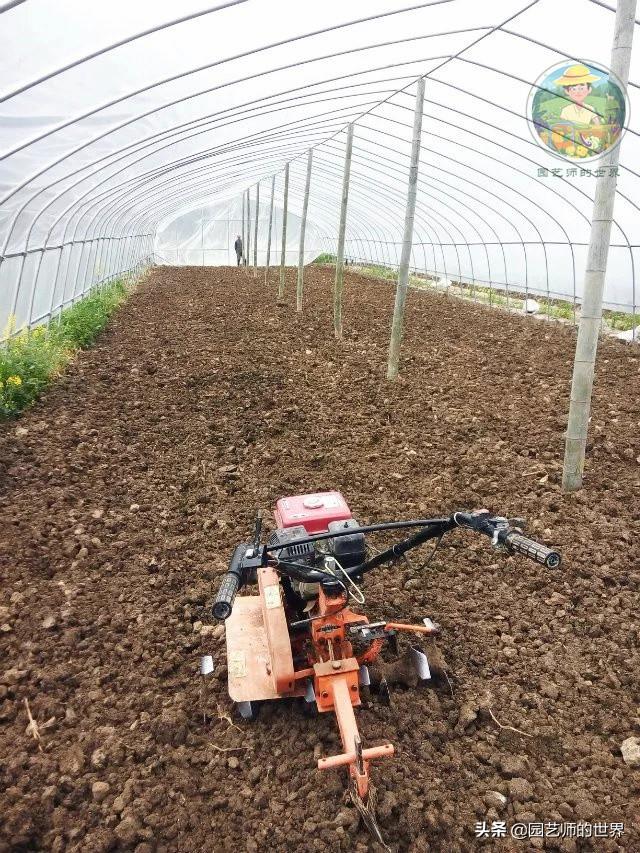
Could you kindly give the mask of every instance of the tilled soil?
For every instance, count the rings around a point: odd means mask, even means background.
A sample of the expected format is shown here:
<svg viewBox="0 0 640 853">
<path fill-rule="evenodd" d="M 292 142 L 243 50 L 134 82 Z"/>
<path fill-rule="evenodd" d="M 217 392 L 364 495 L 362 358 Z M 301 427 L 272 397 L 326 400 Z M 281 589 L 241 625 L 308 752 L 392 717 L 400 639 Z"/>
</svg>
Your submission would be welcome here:
<svg viewBox="0 0 640 853">
<path fill-rule="evenodd" d="M 455 508 L 480 507 L 529 518 L 531 534 L 563 550 L 564 566 L 553 573 L 520 558 L 505 558 L 467 533 L 451 534 L 426 570 L 404 564 L 369 575 L 365 589 L 370 616 L 410 621 L 429 615 L 444 627 L 438 644 L 447 661 L 450 684 L 394 690 L 390 708 L 373 699 L 357 712 L 365 744 L 393 741 L 397 755 L 374 766 L 381 831 L 393 851 L 497 849 L 640 850 L 640 770 L 626 766 L 618 749 L 625 738 L 640 734 L 638 569 L 640 461 L 639 350 L 611 340 L 601 344 L 585 490 L 563 497 L 559 487 L 574 330 L 483 308 L 433 293 L 410 293 L 400 382 L 389 384 L 384 377 L 393 292 L 391 285 L 348 275 L 343 344 L 332 339 L 330 269 L 307 270 L 304 314 L 295 314 L 293 271 L 289 271 L 287 305 L 275 306 L 275 274 L 269 287 L 236 269 L 161 268 L 150 274 L 100 339 L 27 415 L 0 429 L 0 644 L 0 850 L 279 851 L 376 850 L 344 796 L 344 776 L 315 770 L 316 757 L 339 750 L 333 715 L 310 719 L 293 703 L 268 704 L 255 724 L 237 719 L 226 695 L 225 647 L 209 616 L 210 603 L 233 546 L 247 536 L 256 506 L 268 511 L 281 495 L 338 487 L 361 522 L 444 514 Z M 475 823 L 496 821 L 624 822 L 620 840 L 476 841 Z M 197 668 L 200 654 L 213 653 L 216 669 L 204 694 Z M 40 731 L 40 746 L 29 731 L 25 699 Z M 492 790 L 508 798 L 502 808 Z"/>
</svg>

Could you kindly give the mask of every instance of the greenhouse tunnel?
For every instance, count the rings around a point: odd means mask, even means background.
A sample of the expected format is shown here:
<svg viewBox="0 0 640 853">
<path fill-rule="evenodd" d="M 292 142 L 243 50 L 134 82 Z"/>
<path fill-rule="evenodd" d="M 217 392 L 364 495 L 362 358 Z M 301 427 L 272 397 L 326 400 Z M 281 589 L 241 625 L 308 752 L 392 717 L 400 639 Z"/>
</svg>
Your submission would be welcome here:
<svg viewBox="0 0 640 853">
<path fill-rule="evenodd" d="M 640 852 L 640 572 L 638 567 L 640 462 L 638 271 L 640 267 L 640 52 L 636 0 L 112 0 L 0 0 L 0 847 L 0 853 L 202 853 L 464 853 L 477 849 L 625 853 Z"/>
<path fill-rule="evenodd" d="M 233 2 L 204 7 L 197 3 L 182 4 L 180 19 L 171 18 L 172 3 L 123 7 L 117 15 L 98 10 L 90 23 L 72 2 L 63 11 L 41 0 L 3 6 L 3 129 L 0 274 L 2 328 L 12 316 L 14 330 L 46 321 L 102 281 L 152 263 L 227 264 L 234 239 L 222 236 L 224 220 L 239 225 L 241 197 L 249 189 L 255 210 L 256 185 L 261 184 L 259 243 L 261 258 L 265 252 L 270 183 L 275 176 L 275 225 L 282 218 L 284 164 L 290 163 L 289 211 L 298 218 L 302 207 L 306 152 L 314 150 L 305 261 L 320 253 L 335 254 L 346 127 L 353 122 L 355 133 L 345 253 L 348 261 L 396 267 L 399 263 L 416 78 L 426 77 L 421 159 L 411 267 L 448 285 L 451 281 L 575 302 L 581 299 L 595 179 L 591 169 L 567 177 L 555 156 L 535 142 L 526 102 L 535 81 L 549 67 L 579 55 L 606 66 L 614 13 L 607 3 L 572 0 L 558 7 L 549 0 L 520 4 L 506 0 L 487 6 L 465 0 L 442 0 L 391 8 L 384 2 L 323 5 L 322 11 L 306 8 L 303 26 L 294 3 L 279 3 L 276 15 L 267 4 Z M 622 153 L 604 301 L 605 307 L 635 314 L 638 237 L 635 102 L 638 87 L 632 66 L 628 95 L 630 120 Z M 286 261 L 295 264 L 296 235 L 292 227 Z M 25 56 L 25 39 L 36 48 Z M 570 22 L 580 18 L 580 33 Z"/>
</svg>

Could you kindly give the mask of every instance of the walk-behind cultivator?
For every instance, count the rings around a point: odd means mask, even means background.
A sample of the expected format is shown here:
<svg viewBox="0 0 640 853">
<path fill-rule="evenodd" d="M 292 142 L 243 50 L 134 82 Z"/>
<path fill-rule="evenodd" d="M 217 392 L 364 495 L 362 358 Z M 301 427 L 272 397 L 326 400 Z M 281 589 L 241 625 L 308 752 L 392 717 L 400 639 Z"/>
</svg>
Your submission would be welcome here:
<svg viewBox="0 0 640 853">
<path fill-rule="evenodd" d="M 524 536 L 514 520 L 489 515 L 489 511 L 457 512 L 448 517 L 359 526 L 339 491 L 282 498 L 276 502 L 275 517 L 278 526 L 264 545 L 261 541 L 262 518 L 257 518 L 253 542 L 237 545 L 213 605 L 213 617 L 225 621 L 229 694 L 244 719 L 255 719 L 260 701 L 299 697 L 320 713 L 335 712 L 342 743 L 342 753 L 318 760 L 319 770 L 348 767 L 351 795 L 371 833 L 383 844 L 375 819 L 373 788 L 370 782 L 370 762 L 392 756 L 395 748 L 389 743 L 364 748 L 353 709 L 361 704 L 360 687 L 369 684 L 369 668 L 387 643 L 397 655 L 398 634 L 406 632 L 414 637 L 406 652 L 420 679 L 430 678 L 428 658 L 417 644 L 420 638 L 434 635 L 439 629 L 428 617 L 419 625 L 369 620 L 349 607 L 350 602 L 364 604 L 361 588 L 364 575 L 378 566 L 404 558 L 406 553 L 433 538 L 438 546 L 443 535 L 459 526 L 488 536 L 493 546 L 505 552 L 522 554 L 551 569 L 560 565 L 560 555 Z M 365 537 L 379 531 L 412 530 L 409 536 L 386 549 L 370 556 Z M 257 583 L 258 595 L 235 596 L 243 586 Z M 384 678 L 376 686 L 381 696 L 389 695 Z"/>
</svg>

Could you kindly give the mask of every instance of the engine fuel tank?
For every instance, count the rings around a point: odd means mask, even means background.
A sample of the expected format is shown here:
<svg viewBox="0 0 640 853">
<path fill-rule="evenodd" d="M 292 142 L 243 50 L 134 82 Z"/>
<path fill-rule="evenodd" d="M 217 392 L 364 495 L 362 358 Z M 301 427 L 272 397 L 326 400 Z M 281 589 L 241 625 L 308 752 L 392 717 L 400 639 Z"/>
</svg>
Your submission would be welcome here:
<svg viewBox="0 0 640 853">
<path fill-rule="evenodd" d="M 352 514 L 341 493 L 337 491 L 329 491 L 281 498 L 277 501 L 274 514 L 277 528 L 285 528 L 302 525 L 310 535 L 315 533 L 326 532 L 330 522 L 347 520 L 352 518 Z"/>
</svg>

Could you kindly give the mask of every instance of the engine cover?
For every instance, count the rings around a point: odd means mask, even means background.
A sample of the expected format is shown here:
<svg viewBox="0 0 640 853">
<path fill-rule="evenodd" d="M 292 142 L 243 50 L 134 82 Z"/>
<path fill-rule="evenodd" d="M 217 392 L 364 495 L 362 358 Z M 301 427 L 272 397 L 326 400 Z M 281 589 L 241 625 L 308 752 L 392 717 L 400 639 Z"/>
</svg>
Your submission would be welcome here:
<svg viewBox="0 0 640 853">
<path fill-rule="evenodd" d="M 348 520 L 352 518 L 352 514 L 346 502 L 340 492 L 336 491 L 317 493 L 281 498 L 277 501 L 274 514 L 276 523 L 279 528 L 288 528 L 302 525 L 309 535 L 316 533 L 327 532 L 331 522 Z"/>
<path fill-rule="evenodd" d="M 315 559 L 315 550 L 312 541 L 301 545 L 296 544 L 297 540 L 305 539 L 308 534 L 305 528 L 301 525 L 296 525 L 288 528 L 280 529 L 273 531 L 268 541 L 270 547 L 282 545 L 282 549 L 274 553 L 278 558 L 284 560 L 290 560 L 298 562 L 313 563 Z"/>
</svg>

